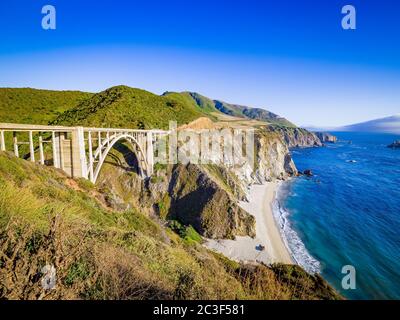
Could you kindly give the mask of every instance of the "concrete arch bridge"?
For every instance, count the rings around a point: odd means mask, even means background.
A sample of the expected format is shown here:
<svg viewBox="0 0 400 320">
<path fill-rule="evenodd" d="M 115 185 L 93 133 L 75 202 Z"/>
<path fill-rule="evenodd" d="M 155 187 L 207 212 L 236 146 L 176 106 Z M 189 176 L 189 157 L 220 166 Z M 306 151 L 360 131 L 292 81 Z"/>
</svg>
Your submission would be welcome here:
<svg viewBox="0 0 400 320">
<path fill-rule="evenodd" d="M 51 126 L 19 124 L 0 123 L 0 151 L 13 151 L 16 157 L 20 157 L 22 145 L 28 148 L 25 158 L 33 162 L 50 165 L 63 170 L 71 177 L 79 177 L 87 179 L 95 184 L 107 155 L 117 142 L 125 141 L 130 144 L 137 159 L 141 176 L 148 177 L 153 174 L 154 158 L 154 145 L 157 140 L 168 135 L 169 131 L 157 130 L 144 130 L 82 127 Z M 44 151 L 50 149 L 47 145 L 51 145 L 51 156 L 49 160 Z M 11 150 L 7 150 L 9 146 Z"/>
</svg>

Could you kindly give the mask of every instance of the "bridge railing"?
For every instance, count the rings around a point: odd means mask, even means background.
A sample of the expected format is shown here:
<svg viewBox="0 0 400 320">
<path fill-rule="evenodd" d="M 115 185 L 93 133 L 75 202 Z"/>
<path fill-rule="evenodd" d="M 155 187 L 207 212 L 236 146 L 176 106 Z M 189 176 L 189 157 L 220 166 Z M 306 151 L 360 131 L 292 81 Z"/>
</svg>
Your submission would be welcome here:
<svg viewBox="0 0 400 320">
<path fill-rule="evenodd" d="M 70 126 L 63 126 L 41 125 L 22 124 L 8 123 L 0 123 L 0 131 L 14 131 L 21 132 L 25 131 L 44 132 L 49 132 L 53 131 L 60 132 L 72 132 L 76 128 L 81 126 L 72 127 Z M 126 132 L 133 133 L 135 132 L 140 133 L 144 133 L 151 132 L 157 134 L 163 134 L 161 135 L 169 134 L 169 131 L 154 129 L 147 130 L 141 129 L 110 128 L 87 127 L 82 127 L 85 133 L 90 131 L 95 132 Z"/>
</svg>

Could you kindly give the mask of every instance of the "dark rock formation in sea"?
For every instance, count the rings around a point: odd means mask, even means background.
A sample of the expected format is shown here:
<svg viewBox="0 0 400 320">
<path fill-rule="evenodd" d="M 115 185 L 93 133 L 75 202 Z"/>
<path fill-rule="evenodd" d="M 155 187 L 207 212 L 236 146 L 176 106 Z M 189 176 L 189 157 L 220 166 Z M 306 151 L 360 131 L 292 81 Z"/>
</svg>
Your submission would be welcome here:
<svg viewBox="0 0 400 320">
<path fill-rule="evenodd" d="M 394 141 L 392 144 L 388 145 L 388 148 L 392 148 L 395 149 L 400 148 L 400 140 L 396 140 L 398 141 Z"/>
<path fill-rule="evenodd" d="M 313 174 L 312 170 L 308 169 L 306 170 L 305 171 L 304 169 L 303 174 L 309 177 L 313 176 Z"/>
<path fill-rule="evenodd" d="M 327 132 L 315 132 L 316 136 L 322 141 L 320 142 L 327 143 L 336 143 L 337 141 L 337 137 Z"/>
</svg>

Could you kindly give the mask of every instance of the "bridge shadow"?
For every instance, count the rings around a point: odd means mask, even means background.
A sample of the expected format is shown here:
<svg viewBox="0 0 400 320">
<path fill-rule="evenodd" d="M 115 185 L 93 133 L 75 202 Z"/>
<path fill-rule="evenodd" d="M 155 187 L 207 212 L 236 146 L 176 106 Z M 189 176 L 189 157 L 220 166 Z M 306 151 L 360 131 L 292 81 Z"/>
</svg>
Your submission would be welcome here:
<svg viewBox="0 0 400 320">
<path fill-rule="evenodd" d="M 171 220 L 178 220 L 186 226 L 191 225 L 200 233 L 203 234 L 205 230 L 202 225 L 202 219 L 200 214 L 209 203 L 216 192 L 214 187 L 204 182 L 204 175 L 200 174 L 196 179 L 195 185 L 199 186 L 188 192 L 185 188 L 185 184 L 179 183 L 179 181 L 186 181 L 192 177 L 186 177 L 186 172 L 187 168 L 179 164 L 174 166 L 173 172 L 168 187 L 168 193 L 171 197 L 170 207 L 167 214 L 167 218 Z"/>
<path fill-rule="evenodd" d="M 124 143 L 124 141 L 120 141 L 115 144 L 109 153 L 104 163 L 120 168 L 128 172 L 132 172 L 140 174 L 139 162 L 135 153 L 130 146 Z M 115 154 L 116 150 L 121 156 L 122 154 L 122 159 L 119 155 Z"/>
</svg>

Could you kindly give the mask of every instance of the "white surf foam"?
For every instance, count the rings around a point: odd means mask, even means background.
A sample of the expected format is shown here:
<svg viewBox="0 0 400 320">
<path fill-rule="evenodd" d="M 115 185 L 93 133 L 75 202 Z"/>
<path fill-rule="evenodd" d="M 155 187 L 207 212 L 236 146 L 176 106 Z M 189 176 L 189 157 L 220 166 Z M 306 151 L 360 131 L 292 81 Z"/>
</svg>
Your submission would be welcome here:
<svg viewBox="0 0 400 320">
<path fill-rule="evenodd" d="M 282 184 L 278 188 L 277 196 L 273 204 L 273 214 L 278 226 L 285 244 L 289 251 L 293 259 L 296 263 L 304 268 L 307 272 L 312 273 L 320 273 L 320 262 L 315 259 L 311 255 L 307 250 L 304 244 L 300 238 L 297 233 L 292 227 L 290 221 L 288 220 L 289 212 L 285 210 L 281 203 L 285 195 L 282 192 Z"/>
</svg>

